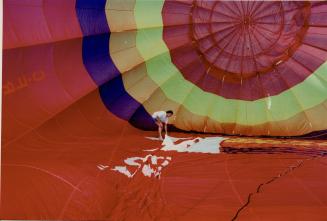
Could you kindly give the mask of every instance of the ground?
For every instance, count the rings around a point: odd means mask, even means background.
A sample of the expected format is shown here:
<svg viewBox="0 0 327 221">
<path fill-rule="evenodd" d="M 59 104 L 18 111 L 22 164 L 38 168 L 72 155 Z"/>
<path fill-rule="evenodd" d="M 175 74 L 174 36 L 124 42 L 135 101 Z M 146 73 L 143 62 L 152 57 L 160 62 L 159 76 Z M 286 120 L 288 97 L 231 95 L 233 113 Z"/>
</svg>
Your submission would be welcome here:
<svg viewBox="0 0 327 221">
<path fill-rule="evenodd" d="M 139 172 L 131 178 L 111 169 L 115 166 L 124 164 L 124 159 L 137 156 L 142 158 L 148 154 L 145 149 L 161 148 L 161 142 L 144 138 L 156 136 L 156 132 L 139 131 L 108 112 L 94 92 L 59 113 L 52 116 L 13 139 L 2 139 L 2 190 L 1 219 L 35 219 L 96 220 L 237 220 L 325 220 L 327 216 L 327 172 L 326 142 L 320 141 L 245 138 L 229 137 L 221 143 L 220 154 L 175 152 L 156 150 L 150 154 L 158 156 L 171 157 L 170 164 L 162 169 L 160 177 L 148 177 Z M 179 137 L 200 136 L 194 134 L 172 133 L 171 136 Z M 4 127 L 5 138 L 9 136 L 10 126 Z M 107 166 L 104 170 L 98 165 Z"/>
</svg>

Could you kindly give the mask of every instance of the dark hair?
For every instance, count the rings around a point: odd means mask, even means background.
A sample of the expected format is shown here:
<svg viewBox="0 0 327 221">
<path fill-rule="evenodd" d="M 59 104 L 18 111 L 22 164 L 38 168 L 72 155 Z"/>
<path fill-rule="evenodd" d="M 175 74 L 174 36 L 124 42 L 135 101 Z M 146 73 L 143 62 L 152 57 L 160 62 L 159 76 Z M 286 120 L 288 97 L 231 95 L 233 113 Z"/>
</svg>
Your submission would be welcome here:
<svg viewBox="0 0 327 221">
<path fill-rule="evenodd" d="M 173 111 L 171 110 L 167 110 L 166 113 L 169 114 L 173 115 Z"/>
</svg>

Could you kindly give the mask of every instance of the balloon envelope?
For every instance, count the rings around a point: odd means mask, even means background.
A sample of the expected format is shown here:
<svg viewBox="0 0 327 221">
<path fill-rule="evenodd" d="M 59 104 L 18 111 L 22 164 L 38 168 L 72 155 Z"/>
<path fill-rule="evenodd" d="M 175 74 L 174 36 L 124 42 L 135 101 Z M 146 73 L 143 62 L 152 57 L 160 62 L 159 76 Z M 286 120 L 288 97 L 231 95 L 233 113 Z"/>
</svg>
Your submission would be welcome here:
<svg viewBox="0 0 327 221">
<path fill-rule="evenodd" d="M 134 220 L 230 220 L 236 218 L 247 220 L 324 220 L 326 216 L 325 204 L 327 199 L 325 166 L 326 142 L 322 140 L 281 140 L 274 136 L 303 136 L 322 139 L 327 129 L 327 2 L 263 1 L 129 0 L 4 0 L 3 47 L 2 148 L 1 219 Z M 214 147 L 214 154 L 191 152 L 184 153 L 164 151 L 150 152 L 161 148 L 161 143 L 145 138 L 157 136 L 156 132 L 143 131 L 157 129 L 151 115 L 158 110 L 174 110 L 174 115 L 169 121 L 175 128 L 188 134 L 173 133 L 172 136 L 196 139 L 194 132 L 219 133 L 230 135 L 273 136 L 269 139 L 228 137 Z M 135 157 L 145 164 L 149 158 L 155 162 L 168 162 L 170 166 L 162 167 L 161 178 L 144 176 L 149 170 L 145 169 L 130 179 L 125 174 L 136 166 L 124 164 Z"/>
</svg>

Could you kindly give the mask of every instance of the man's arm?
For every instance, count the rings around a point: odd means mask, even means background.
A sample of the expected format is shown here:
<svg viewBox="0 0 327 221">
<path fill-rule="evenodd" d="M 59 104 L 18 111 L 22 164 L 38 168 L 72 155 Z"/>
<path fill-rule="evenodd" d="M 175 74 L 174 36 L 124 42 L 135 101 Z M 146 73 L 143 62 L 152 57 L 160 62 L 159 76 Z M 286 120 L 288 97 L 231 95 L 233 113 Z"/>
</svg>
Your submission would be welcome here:
<svg viewBox="0 0 327 221">
<path fill-rule="evenodd" d="M 168 134 L 167 127 L 168 123 L 167 121 L 165 124 L 165 132 L 167 136 Z"/>
<path fill-rule="evenodd" d="M 160 126 L 162 127 L 162 123 L 159 117 L 158 118 L 157 116 L 156 121 L 159 125 Z"/>
</svg>

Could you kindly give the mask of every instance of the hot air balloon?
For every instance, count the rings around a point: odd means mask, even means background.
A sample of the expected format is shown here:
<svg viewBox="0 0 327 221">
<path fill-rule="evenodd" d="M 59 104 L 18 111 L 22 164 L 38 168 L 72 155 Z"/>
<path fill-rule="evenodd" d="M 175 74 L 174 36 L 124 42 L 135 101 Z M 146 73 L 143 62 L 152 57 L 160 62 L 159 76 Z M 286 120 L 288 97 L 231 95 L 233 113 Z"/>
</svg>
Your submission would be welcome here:
<svg viewBox="0 0 327 221">
<path fill-rule="evenodd" d="M 325 104 L 326 98 L 326 38 L 325 3 L 319 2 L 237 2 L 203 1 L 146 1 L 110 2 L 102 5 L 105 9 L 103 16 L 97 16 L 96 28 L 92 19 L 94 10 L 84 11 L 85 1 L 77 5 L 77 12 L 82 29 L 87 37 L 83 41 L 83 58 L 88 71 L 100 87 L 102 98 L 108 109 L 137 127 L 145 129 L 153 127 L 149 114 L 161 109 L 173 109 L 177 115 L 174 125 L 178 128 L 187 131 L 250 135 L 287 136 L 303 135 L 315 131 L 325 131 L 327 123 L 323 116 L 326 112 Z"/>
<path fill-rule="evenodd" d="M 327 131 L 327 3 L 323 1 L 240 1 L 184 0 L 4 0 L 3 47 L 2 146 L 1 219 L 134 220 L 216 220 L 257 219 L 270 220 L 323 220 L 326 216 L 324 205 L 327 197 L 325 168 L 326 140 L 302 140 L 302 138 L 325 139 Z M 175 118 L 170 123 L 173 130 L 178 131 L 176 141 L 168 140 L 173 147 L 161 148 L 161 143 L 151 139 L 156 128 L 151 115 L 159 110 L 173 110 Z M 192 143 L 212 142 L 211 149 L 202 151 L 203 144 L 189 148 Z M 222 135 L 223 137 L 197 138 L 203 134 Z M 179 146 L 183 146 L 184 152 L 171 152 Z"/>
</svg>

